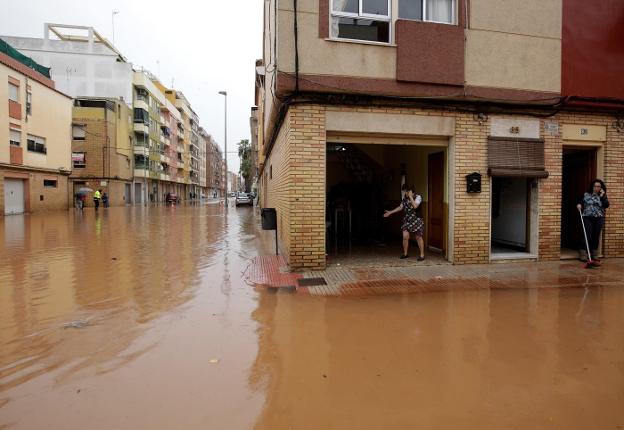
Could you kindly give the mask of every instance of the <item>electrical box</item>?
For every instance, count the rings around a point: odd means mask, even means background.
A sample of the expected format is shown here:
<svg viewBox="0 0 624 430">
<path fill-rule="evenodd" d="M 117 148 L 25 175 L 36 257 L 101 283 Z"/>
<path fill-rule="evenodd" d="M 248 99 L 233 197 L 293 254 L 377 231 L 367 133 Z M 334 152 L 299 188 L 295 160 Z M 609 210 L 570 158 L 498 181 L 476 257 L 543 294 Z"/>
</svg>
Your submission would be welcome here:
<svg viewBox="0 0 624 430">
<path fill-rule="evenodd" d="M 467 193 L 481 193 L 481 189 L 482 175 L 476 172 L 474 172 L 466 176 L 467 186 Z"/>
</svg>

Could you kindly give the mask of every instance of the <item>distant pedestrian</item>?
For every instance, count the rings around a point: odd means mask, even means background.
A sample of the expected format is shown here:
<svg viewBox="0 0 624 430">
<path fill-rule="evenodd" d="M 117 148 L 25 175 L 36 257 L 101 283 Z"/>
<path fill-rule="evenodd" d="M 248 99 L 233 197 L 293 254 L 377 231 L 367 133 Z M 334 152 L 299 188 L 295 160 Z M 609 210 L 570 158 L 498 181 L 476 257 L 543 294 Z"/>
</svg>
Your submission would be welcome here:
<svg viewBox="0 0 624 430">
<path fill-rule="evenodd" d="M 102 195 L 100 190 L 96 190 L 93 197 L 94 203 L 95 205 L 95 209 L 98 210 L 99 208 L 100 203 Z"/>
<path fill-rule="evenodd" d="M 414 234 L 418 244 L 420 254 L 417 260 L 422 262 L 425 258 L 423 237 L 424 229 L 424 221 L 421 208 L 422 198 L 420 195 L 416 194 L 414 186 L 405 184 L 402 188 L 404 195 L 401 204 L 396 208 L 389 211 L 385 211 L 384 218 L 388 217 L 395 213 L 402 211 L 404 212 L 403 222 L 401 227 L 403 238 L 403 253 L 400 258 L 403 259 L 408 258 L 408 251 L 410 234 Z"/>
<path fill-rule="evenodd" d="M 109 206 L 109 198 L 107 193 L 105 192 L 103 192 L 102 195 L 102 201 L 104 208 L 108 208 Z"/>
<path fill-rule="evenodd" d="M 599 179 L 595 179 L 589 186 L 589 188 L 577 206 L 577 208 L 582 214 L 584 224 L 586 229 L 588 244 L 592 257 L 597 257 L 601 231 L 604 224 L 604 219 L 609 203 L 606 192 L 607 189 L 605 183 Z M 580 246 L 580 261 L 587 261 L 588 256 L 586 255 L 585 246 Z"/>
<path fill-rule="evenodd" d="M 80 209 L 82 211 L 84 207 L 84 194 L 80 193 L 77 193 L 75 196 L 75 202 L 76 208 Z"/>
</svg>

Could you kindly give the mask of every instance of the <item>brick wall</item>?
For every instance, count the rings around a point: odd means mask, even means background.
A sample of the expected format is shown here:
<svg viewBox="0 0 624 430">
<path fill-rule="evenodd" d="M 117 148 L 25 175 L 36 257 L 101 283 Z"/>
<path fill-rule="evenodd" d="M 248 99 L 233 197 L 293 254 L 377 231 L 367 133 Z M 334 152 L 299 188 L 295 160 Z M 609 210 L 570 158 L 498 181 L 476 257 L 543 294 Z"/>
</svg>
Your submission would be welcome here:
<svg viewBox="0 0 624 430">
<path fill-rule="evenodd" d="M 454 115 L 456 120 L 454 141 L 455 165 L 455 209 L 454 214 L 449 214 L 449 218 L 454 220 L 454 251 L 453 260 L 455 264 L 476 263 L 484 263 L 489 261 L 490 237 L 490 178 L 487 173 L 488 164 L 487 138 L 489 131 L 489 124 L 487 120 L 481 124 L 470 114 L 458 113 Z M 482 175 L 482 182 L 481 193 L 467 193 L 465 176 L 476 171 Z"/>
<path fill-rule="evenodd" d="M 67 176 L 58 174 L 24 170 L 0 169 L 0 216 L 4 216 L 4 179 L 5 175 L 17 174 L 17 175 L 24 176 L 25 212 L 37 212 L 53 210 L 66 210 L 68 207 L 68 181 Z M 45 179 L 56 180 L 56 188 L 44 187 L 44 181 Z"/>
<path fill-rule="evenodd" d="M 70 178 L 72 182 L 87 182 L 86 186 L 94 189 L 101 189 L 108 193 L 110 206 L 116 206 L 125 205 L 125 183 L 131 183 L 133 176 L 133 156 L 131 149 L 127 151 L 117 148 L 117 131 L 115 127 L 115 112 L 109 112 L 109 120 L 98 118 L 85 118 L 75 117 L 74 120 L 79 123 L 86 124 L 86 135 L 85 140 L 72 140 L 72 152 L 86 152 L 86 168 L 73 168 Z M 87 201 L 88 206 L 94 205 L 90 197 Z M 106 181 L 106 186 L 101 186 L 101 181 Z M 73 195 L 73 188 L 68 192 Z"/>
<path fill-rule="evenodd" d="M 291 203 L 290 216 L 291 227 L 290 262 L 292 267 L 315 268 L 325 268 L 325 184 L 326 169 L 325 165 L 326 153 L 325 107 L 317 105 L 298 105 L 291 109 L 290 116 L 289 142 L 290 146 L 290 199 Z"/>
<path fill-rule="evenodd" d="M 607 131 L 604 146 L 604 175 L 603 179 L 607 185 L 610 207 L 607 212 L 603 234 L 603 252 L 606 257 L 624 257 L 624 132 L 618 131 L 614 125 L 615 117 L 609 115 L 565 112 L 556 115 L 560 128 L 562 124 L 594 125 L 605 126 Z M 561 140 L 561 144 L 567 143 Z M 552 225 L 556 224 L 553 219 Z"/>
<path fill-rule="evenodd" d="M 290 255 L 290 209 L 291 205 L 290 198 L 290 145 L 288 141 L 290 133 L 290 111 L 284 120 L 281 128 L 274 144 L 270 157 L 267 161 L 264 173 L 266 182 L 266 191 L 264 192 L 265 202 L 263 206 L 269 208 L 275 208 L 277 212 L 277 219 L 278 235 L 281 254 L 288 256 Z"/>
<path fill-rule="evenodd" d="M 289 110 L 266 164 L 262 179 L 263 207 L 277 207 L 279 235 L 283 254 L 287 256 L 292 268 L 323 268 L 325 264 L 325 163 L 326 152 L 325 112 L 330 110 L 452 116 L 456 119 L 453 144 L 454 160 L 454 212 L 448 215 L 454 223 L 453 260 L 455 264 L 488 263 L 490 255 L 490 225 L 491 213 L 490 178 L 488 174 L 488 137 L 490 128 L 489 119 L 480 123 L 472 114 L 433 109 L 379 108 L 359 108 L 335 106 L 293 105 Z M 538 224 L 539 234 L 538 251 L 540 260 L 555 260 L 560 259 L 562 167 L 563 142 L 560 132 L 545 131 L 544 123 L 570 124 L 607 125 L 607 141 L 605 145 L 605 175 L 611 207 L 607 215 L 603 241 L 605 256 L 624 256 L 624 133 L 617 131 L 613 124 L 615 118 L 608 115 L 563 113 L 540 121 L 540 134 L 545 143 L 545 165 L 549 178 L 538 180 Z M 465 176 L 475 171 L 482 174 L 482 192 L 478 194 L 467 194 Z M 518 115 L 508 115 L 507 118 L 529 118 Z M 272 165 L 273 179 L 268 179 Z"/>
<path fill-rule="evenodd" d="M 562 143 L 560 134 L 550 134 L 545 132 L 544 125 L 546 121 L 551 122 L 557 119 L 541 120 L 540 127 L 540 134 L 544 140 L 545 160 L 545 168 L 550 177 L 538 180 L 539 206 L 539 260 L 556 260 L 560 259 L 561 239 L 561 203 L 562 181 Z"/>
</svg>

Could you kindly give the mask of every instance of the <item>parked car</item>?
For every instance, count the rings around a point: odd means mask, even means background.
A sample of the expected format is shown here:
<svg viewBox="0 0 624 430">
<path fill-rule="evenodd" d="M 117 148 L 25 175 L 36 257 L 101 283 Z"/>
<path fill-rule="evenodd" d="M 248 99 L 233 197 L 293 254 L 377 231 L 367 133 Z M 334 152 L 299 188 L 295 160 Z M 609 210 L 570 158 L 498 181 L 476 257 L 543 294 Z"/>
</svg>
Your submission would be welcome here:
<svg viewBox="0 0 624 430">
<path fill-rule="evenodd" d="M 246 205 L 253 206 L 253 201 L 247 193 L 242 193 L 242 192 L 236 194 L 236 198 L 235 202 L 236 206 Z"/>
</svg>

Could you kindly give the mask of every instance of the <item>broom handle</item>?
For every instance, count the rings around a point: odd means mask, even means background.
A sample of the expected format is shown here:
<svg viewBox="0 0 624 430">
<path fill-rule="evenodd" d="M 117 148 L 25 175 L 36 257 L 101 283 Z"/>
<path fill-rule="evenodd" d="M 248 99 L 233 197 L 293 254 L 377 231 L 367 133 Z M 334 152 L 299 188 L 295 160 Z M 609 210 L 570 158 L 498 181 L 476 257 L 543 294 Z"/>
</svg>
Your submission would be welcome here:
<svg viewBox="0 0 624 430">
<path fill-rule="evenodd" d="M 588 261 L 592 261 L 592 259 L 589 246 L 588 239 L 586 232 L 585 226 L 581 210 L 579 208 L 579 214 L 580 214 L 583 231 L 586 245 L 587 249 L 588 259 Z"/>
</svg>

